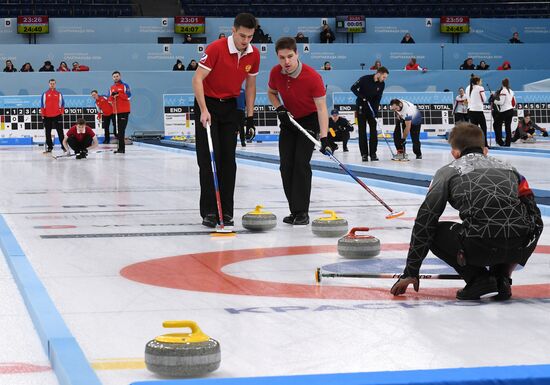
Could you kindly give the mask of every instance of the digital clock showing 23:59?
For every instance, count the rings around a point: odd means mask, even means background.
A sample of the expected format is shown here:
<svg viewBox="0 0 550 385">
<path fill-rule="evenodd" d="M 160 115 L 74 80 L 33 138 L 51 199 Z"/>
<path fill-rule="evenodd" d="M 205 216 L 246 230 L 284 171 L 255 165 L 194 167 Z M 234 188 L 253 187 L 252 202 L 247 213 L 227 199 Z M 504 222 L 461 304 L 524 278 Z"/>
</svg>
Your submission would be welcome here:
<svg viewBox="0 0 550 385">
<path fill-rule="evenodd" d="M 49 16 L 42 16 L 32 15 L 30 16 L 18 16 L 17 21 L 17 32 L 21 34 L 45 34 L 49 33 Z"/>
</svg>

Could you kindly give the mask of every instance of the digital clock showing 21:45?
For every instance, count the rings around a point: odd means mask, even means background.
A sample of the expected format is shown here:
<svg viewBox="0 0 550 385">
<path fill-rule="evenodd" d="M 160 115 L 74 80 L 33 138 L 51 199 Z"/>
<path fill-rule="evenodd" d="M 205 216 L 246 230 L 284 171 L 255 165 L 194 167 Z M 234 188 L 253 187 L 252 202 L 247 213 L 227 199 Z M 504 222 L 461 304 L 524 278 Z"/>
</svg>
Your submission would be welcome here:
<svg viewBox="0 0 550 385">
<path fill-rule="evenodd" d="M 35 15 L 33 16 L 18 16 L 17 21 L 17 32 L 21 34 L 45 34 L 49 33 L 49 16 L 39 16 Z"/>
</svg>

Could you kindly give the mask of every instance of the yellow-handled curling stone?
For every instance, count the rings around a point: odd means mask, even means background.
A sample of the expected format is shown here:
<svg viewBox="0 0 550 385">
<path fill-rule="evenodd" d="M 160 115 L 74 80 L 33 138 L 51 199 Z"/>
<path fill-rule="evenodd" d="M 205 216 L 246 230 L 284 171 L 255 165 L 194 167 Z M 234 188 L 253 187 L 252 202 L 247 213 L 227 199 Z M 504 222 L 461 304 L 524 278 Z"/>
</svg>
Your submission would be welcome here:
<svg viewBox="0 0 550 385">
<path fill-rule="evenodd" d="M 357 227 L 351 229 L 347 235 L 339 239 L 337 247 L 338 254 L 346 258 L 355 259 L 361 259 L 373 257 L 380 253 L 380 240 L 374 236 L 368 235 L 358 235 L 355 233 L 360 231 L 364 232 L 369 231 L 369 227 Z"/>
<path fill-rule="evenodd" d="M 187 328 L 191 329 L 191 333 L 174 333 L 162 335 L 148 342 L 145 348 L 145 362 L 148 369 L 153 372 L 162 376 L 173 377 L 185 377 L 200 376 L 216 370 L 219 366 L 221 361 L 221 352 L 219 342 L 204 334 L 195 322 L 187 320 L 180 321 L 167 321 L 163 322 L 163 327 L 168 328 Z"/>
<path fill-rule="evenodd" d="M 324 210 L 323 213 L 330 215 L 327 217 L 321 217 L 313 221 L 311 229 L 314 234 L 320 237 L 335 237 L 343 235 L 348 232 L 348 224 L 347 220 L 336 215 L 335 211 L 331 210 Z"/>
<path fill-rule="evenodd" d="M 246 229 L 253 231 L 264 231 L 269 230 L 276 227 L 277 219 L 275 215 L 270 212 L 262 211 L 263 206 L 257 205 L 254 210 L 247 213 L 242 217 L 242 226 Z"/>
</svg>

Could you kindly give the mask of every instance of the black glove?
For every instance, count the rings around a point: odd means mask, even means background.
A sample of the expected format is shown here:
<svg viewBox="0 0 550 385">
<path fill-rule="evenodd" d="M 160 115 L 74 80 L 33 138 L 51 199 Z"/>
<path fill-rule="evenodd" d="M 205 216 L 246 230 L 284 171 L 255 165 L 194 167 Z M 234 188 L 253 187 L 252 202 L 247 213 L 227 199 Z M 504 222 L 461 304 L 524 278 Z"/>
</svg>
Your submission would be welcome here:
<svg viewBox="0 0 550 385">
<path fill-rule="evenodd" d="M 294 128 L 294 126 L 290 119 L 288 110 L 283 106 L 285 105 L 282 105 L 276 108 L 276 110 L 277 116 L 280 121 L 282 126 L 286 127 L 290 127 Z"/>
<path fill-rule="evenodd" d="M 119 92 L 118 91 L 114 91 L 111 93 L 111 97 L 112 95 L 113 97 L 118 95 Z"/>
<path fill-rule="evenodd" d="M 245 126 L 246 128 L 246 134 L 245 136 L 247 140 L 252 140 L 255 136 L 255 127 L 254 120 L 253 116 L 250 116 L 246 118 Z"/>
<path fill-rule="evenodd" d="M 402 275 L 392 287 L 389 291 L 395 296 L 401 295 L 405 293 L 409 285 L 412 284 L 415 291 L 418 292 L 419 290 L 419 278 L 417 277 L 410 277 L 403 275 Z"/>
<path fill-rule="evenodd" d="M 320 152 L 325 155 L 332 154 L 336 147 L 336 145 L 332 143 L 328 140 L 328 137 L 322 137 L 324 138 L 320 138 L 321 145 Z"/>
<path fill-rule="evenodd" d="M 548 135 L 549 135 L 547 131 L 544 131 L 542 134 L 543 137 L 548 137 Z"/>
</svg>

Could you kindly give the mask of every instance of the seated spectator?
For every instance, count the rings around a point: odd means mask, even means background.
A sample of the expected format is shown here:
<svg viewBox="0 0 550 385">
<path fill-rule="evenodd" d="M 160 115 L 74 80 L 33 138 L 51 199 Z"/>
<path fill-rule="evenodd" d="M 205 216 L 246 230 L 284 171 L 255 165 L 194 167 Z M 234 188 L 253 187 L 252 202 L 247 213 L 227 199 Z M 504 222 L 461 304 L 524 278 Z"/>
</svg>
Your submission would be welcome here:
<svg viewBox="0 0 550 385">
<path fill-rule="evenodd" d="M 226 38 L 225 32 L 224 34 L 223 32 L 219 34 L 218 39 Z"/>
<path fill-rule="evenodd" d="M 331 70 L 332 69 L 331 64 L 329 61 L 326 61 L 322 67 L 321 69 L 327 71 Z"/>
<path fill-rule="evenodd" d="M 373 65 L 373 66 L 370 67 L 370 70 L 377 70 L 381 67 L 382 67 L 381 61 L 380 60 L 376 60 Z"/>
<path fill-rule="evenodd" d="M 53 66 L 50 61 L 45 61 L 43 66 L 39 69 L 39 72 L 54 72 L 55 70 Z"/>
<path fill-rule="evenodd" d="M 14 66 L 11 60 L 7 59 L 5 63 L 6 65 L 3 71 L 6 72 L 17 72 L 17 70 Z"/>
<path fill-rule="evenodd" d="M 475 70 L 475 66 L 473 63 L 473 59 L 471 58 L 467 58 L 459 68 L 461 70 Z"/>
<path fill-rule="evenodd" d="M 21 69 L 20 72 L 34 72 L 34 70 L 31 65 L 31 64 L 27 62 L 27 63 L 24 64 Z"/>
<path fill-rule="evenodd" d="M 416 58 L 412 57 L 410 60 L 407 64 L 404 69 L 407 70 L 413 70 L 426 72 L 427 70 L 427 68 L 423 68 L 417 63 Z"/>
<path fill-rule="evenodd" d="M 173 67 L 173 71 L 184 71 L 185 69 L 185 67 L 180 59 L 177 59 L 176 63 Z"/>
<path fill-rule="evenodd" d="M 333 43 L 335 40 L 335 35 L 334 33 L 330 28 L 328 24 L 324 24 L 322 27 L 322 31 L 320 33 L 320 42 L 323 43 Z"/>
<path fill-rule="evenodd" d="M 402 39 L 401 42 L 403 44 L 415 44 L 415 42 L 410 33 L 406 33 Z"/>
<path fill-rule="evenodd" d="M 271 43 L 271 38 L 268 33 L 266 35 L 259 24 L 257 24 L 252 41 L 252 42 L 257 43 Z"/>
<path fill-rule="evenodd" d="M 338 110 L 331 110 L 331 116 L 329 119 L 329 131 L 327 137 L 328 140 L 335 152 L 338 148 L 335 142 L 338 141 L 343 141 L 343 152 L 349 152 L 347 145 L 350 137 L 350 132 L 354 131 L 354 128 L 347 119 L 339 116 Z"/>
<path fill-rule="evenodd" d="M 89 67 L 84 65 L 81 65 L 77 62 L 73 62 L 72 65 L 73 66 L 72 71 L 77 72 L 82 72 L 89 71 Z"/>
<path fill-rule="evenodd" d="M 193 38 L 191 34 L 186 34 L 184 38 L 183 44 L 184 43 L 189 44 L 193 44 Z"/>
<path fill-rule="evenodd" d="M 479 65 L 477 65 L 475 69 L 478 70 L 488 70 L 490 66 L 484 61 L 480 61 Z"/>
<path fill-rule="evenodd" d="M 512 44 L 523 44 L 523 43 L 519 38 L 519 34 L 518 32 L 514 32 L 512 38 L 508 41 Z"/>
<path fill-rule="evenodd" d="M 194 59 L 192 59 L 189 63 L 186 69 L 188 71 L 196 71 L 198 67 L 198 64 L 196 60 Z"/>
<path fill-rule="evenodd" d="M 59 66 L 57 70 L 59 72 L 69 72 L 70 70 L 66 62 L 62 61 Z"/>
<path fill-rule="evenodd" d="M 511 65 L 509 61 L 504 61 L 502 65 L 498 67 L 497 66 L 497 70 L 511 70 Z"/>
<path fill-rule="evenodd" d="M 307 43 L 309 42 L 309 38 L 305 36 L 302 32 L 298 32 L 295 38 L 296 42 L 299 43 Z"/>
<path fill-rule="evenodd" d="M 524 112 L 524 117 L 519 119 L 517 128 L 514 133 L 511 141 L 515 142 L 519 139 L 527 141 L 531 140 L 534 141 L 534 137 L 536 130 L 541 131 L 543 137 L 548 137 L 548 133 L 547 129 L 541 127 L 536 124 L 531 118 L 529 110 Z"/>
</svg>

